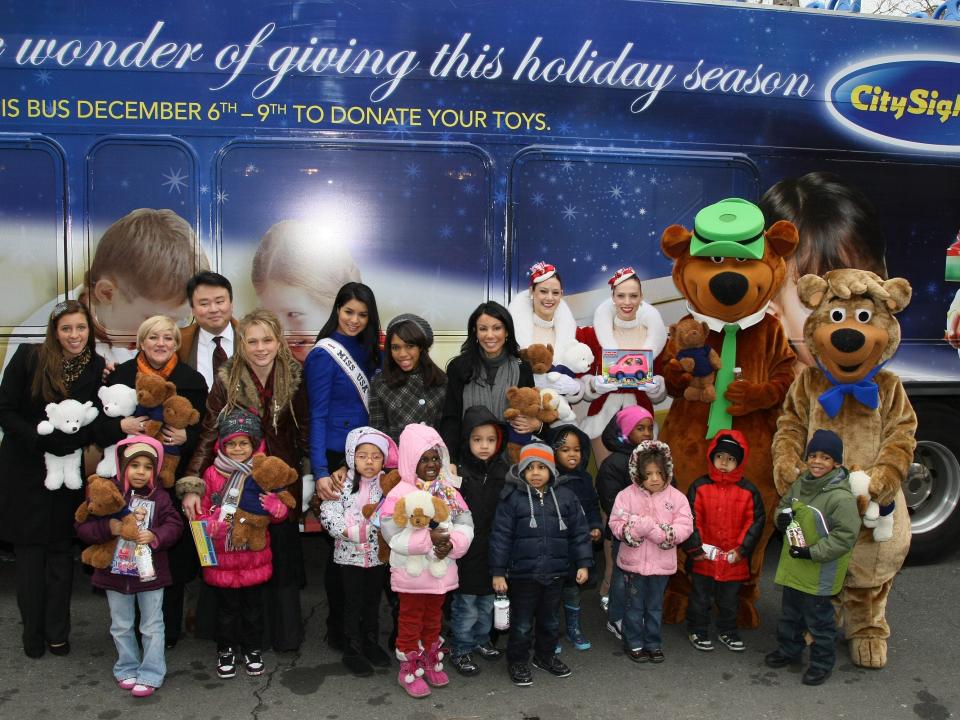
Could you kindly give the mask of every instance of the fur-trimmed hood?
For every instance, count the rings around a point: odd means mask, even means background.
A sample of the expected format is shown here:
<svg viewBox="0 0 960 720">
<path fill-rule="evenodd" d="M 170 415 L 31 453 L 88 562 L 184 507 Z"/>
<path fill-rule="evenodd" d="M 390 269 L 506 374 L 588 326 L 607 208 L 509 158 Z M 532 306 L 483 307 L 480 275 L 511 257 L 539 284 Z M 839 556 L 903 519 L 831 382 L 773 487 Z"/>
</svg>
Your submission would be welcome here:
<svg viewBox="0 0 960 720">
<path fill-rule="evenodd" d="M 642 300 L 636 314 L 640 324 L 646 328 L 647 334 L 645 344 L 647 349 L 652 350 L 654 358 L 660 355 L 668 339 L 667 329 L 658 311 L 650 304 Z M 599 305 L 594 313 L 593 324 L 594 331 L 601 348 L 609 349 L 618 348 L 618 343 L 613 332 L 614 327 L 615 307 L 612 300 L 608 298 Z"/>
<path fill-rule="evenodd" d="M 264 412 L 250 367 L 245 367 L 241 373 L 239 383 L 236 389 L 236 402 L 237 406 L 251 409 L 263 418 Z M 281 409 L 290 405 L 294 396 L 302 381 L 302 367 L 292 357 L 288 362 L 287 368 L 290 374 L 291 380 L 283 396 L 276 394 L 276 384 L 274 390 L 273 403 L 275 411 L 271 415 L 275 426 Z M 230 372 L 235 362 L 243 362 L 239 357 L 235 356 L 226 360 L 218 371 L 217 376 L 229 391 Z M 274 372 L 278 370 L 277 360 L 275 363 Z"/>
<path fill-rule="evenodd" d="M 528 289 L 517 294 L 510 302 L 508 310 L 513 320 L 516 339 L 521 349 L 528 347 L 533 341 L 533 333 L 534 313 L 532 305 L 532 298 Z M 554 347 L 560 349 L 576 342 L 576 334 L 577 324 L 572 312 L 566 302 L 562 297 L 558 304 L 553 318 L 555 335 Z"/>
</svg>

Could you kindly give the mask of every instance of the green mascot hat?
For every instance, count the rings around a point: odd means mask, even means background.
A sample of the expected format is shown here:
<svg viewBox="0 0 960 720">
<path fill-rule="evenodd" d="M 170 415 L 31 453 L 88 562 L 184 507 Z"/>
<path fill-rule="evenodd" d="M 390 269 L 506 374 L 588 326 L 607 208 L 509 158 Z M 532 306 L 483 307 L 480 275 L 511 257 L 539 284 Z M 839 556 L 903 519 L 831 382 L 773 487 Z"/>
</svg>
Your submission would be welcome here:
<svg viewBox="0 0 960 720">
<path fill-rule="evenodd" d="M 737 198 L 728 198 L 701 209 L 695 217 L 693 234 L 690 247 L 690 254 L 695 257 L 728 257 L 759 260 L 763 258 L 765 246 L 764 230 L 764 219 L 760 208 L 748 201 Z"/>
</svg>

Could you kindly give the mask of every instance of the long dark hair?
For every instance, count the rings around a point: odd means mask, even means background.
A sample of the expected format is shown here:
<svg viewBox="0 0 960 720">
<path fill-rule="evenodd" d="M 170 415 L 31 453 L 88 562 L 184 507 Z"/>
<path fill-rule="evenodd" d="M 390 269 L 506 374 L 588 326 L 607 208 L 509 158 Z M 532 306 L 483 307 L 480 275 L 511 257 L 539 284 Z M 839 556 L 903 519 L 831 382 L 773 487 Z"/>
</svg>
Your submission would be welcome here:
<svg viewBox="0 0 960 720">
<path fill-rule="evenodd" d="M 317 335 L 316 341 L 330 336 L 337 331 L 339 323 L 338 316 L 339 310 L 347 303 L 352 300 L 356 300 L 366 306 L 368 314 L 368 322 L 360 336 L 360 344 L 366 349 L 368 354 L 367 363 L 369 368 L 374 368 L 380 365 L 381 358 L 379 346 L 380 323 L 376 301 L 372 289 L 363 283 L 355 282 L 348 282 L 339 289 L 328 319 Z"/>
<path fill-rule="evenodd" d="M 782 180 L 767 190 L 759 202 L 767 228 L 779 220 L 787 220 L 796 225 L 801 239 L 794 258 L 799 275 L 811 273 L 821 275 L 832 269 L 851 267 L 871 271 L 882 277 L 886 277 L 885 244 L 880 218 L 872 202 L 861 192 L 833 173 L 823 171 L 809 173 L 800 177 Z"/>
<path fill-rule="evenodd" d="M 479 346 L 477 330 L 477 322 L 479 317 L 484 314 L 494 318 L 502 323 L 506 330 L 506 338 L 504 349 L 509 356 L 519 358 L 519 346 L 515 336 L 513 320 L 507 309 L 496 301 L 487 301 L 479 305 L 468 318 L 467 337 L 461 347 L 460 356 L 466 358 L 470 371 L 470 379 L 485 377 L 486 373 L 484 361 L 484 354 Z"/>
<path fill-rule="evenodd" d="M 63 349 L 57 337 L 57 324 L 63 316 L 71 314 L 83 314 L 86 319 L 89 331 L 86 349 L 95 351 L 95 337 L 93 319 L 88 307 L 76 300 L 66 300 L 55 306 L 48 320 L 44 342 L 36 348 L 37 364 L 31 386 L 31 393 L 34 398 L 41 398 L 47 402 L 56 402 L 66 398 L 69 393 L 63 379 Z"/>
<path fill-rule="evenodd" d="M 397 365 L 392 356 L 391 344 L 394 337 L 405 343 L 413 344 L 420 349 L 419 361 L 418 365 L 425 387 L 442 386 L 446 384 L 446 375 L 432 360 L 429 355 L 430 345 L 425 334 L 413 320 L 405 320 L 387 328 L 385 343 L 385 351 L 383 369 L 383 375 L 388 387 L 395 389 L 405 384 L 408 378 L 406 373 Z"/>
</svg>

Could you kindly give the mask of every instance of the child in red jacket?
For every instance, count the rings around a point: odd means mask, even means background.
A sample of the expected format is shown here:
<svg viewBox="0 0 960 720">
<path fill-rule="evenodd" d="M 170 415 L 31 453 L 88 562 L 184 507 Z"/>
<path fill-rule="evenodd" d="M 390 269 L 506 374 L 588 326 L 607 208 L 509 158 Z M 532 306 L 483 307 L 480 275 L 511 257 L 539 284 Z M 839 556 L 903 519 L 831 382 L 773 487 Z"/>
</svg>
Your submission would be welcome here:
<svg viewBox="0 0 960 720">
<path fill-rule="evenodd" d="M 257 552 L 244 547 L 234 547 L 230 541 L 233 513 L 240 503 L 248 484 L 253 484 L 251 463 L 254 453 L 264 453 L 263 432 L 259 417 L 251 411 L 236 409 L 221 417 L 218 430 L 217 454 L 212 465 L 205 470 L 203 476 L 205 487 L 199 519 L 205 521 L 217 558 L 217 566 L 203 567 L 203 580 L 213 589 L 217 599 L 216 641 L 218 658 L 217 669 L 219 678 L 230 678 L 236 675 L 237 655 L 241 656 L 247 675 L 256 676 L 265 672 L 260 649 L 264 633 L 263 585 L 272 577 L 273 568 L 270 535 L 266 532 L 266 546 Z M 259 501 L 264 511 L 276 522 L 284 521 L 289 510 L 272 492 L 259 495 Z"/>
<path fill-rule="evenodd" d="M 687 613 L 689 639 L 694 648 L 701 651 L 712 651 L 714 647 L 708 633 L 711 607 L 716 604 L 718 611 L 716 624 L 719 641 L 731 651 L 742 652 L 747 648 L 737 633 L 736 619 L 740 586 L 750 575 L 750 555 L 762 533 L 765 521 L 764 506 L 758 490 L 751 482 L 743 477 L 743 469 L 748 452 L 748 446 L 742 434 L 735 430 L 719 431 L 708 448 L 708 474 L 697 479 L 688 490 L 688 500 L 694 515 L 694 532 L 682 548 L 688 555 L 688 572 L 692 586 Z"/>
</svg>

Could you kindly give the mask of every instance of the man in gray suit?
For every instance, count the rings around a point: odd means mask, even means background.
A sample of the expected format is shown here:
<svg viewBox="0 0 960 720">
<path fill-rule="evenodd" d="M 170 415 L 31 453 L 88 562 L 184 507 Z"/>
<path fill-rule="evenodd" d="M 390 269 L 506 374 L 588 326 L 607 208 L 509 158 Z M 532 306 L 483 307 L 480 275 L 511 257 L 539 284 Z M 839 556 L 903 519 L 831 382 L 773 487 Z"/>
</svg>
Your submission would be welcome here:
<svg viewBox="0 0 960 720">
<path fill-rule="evenodd" d="M 226 277 L 212 271 L 202 271 L 191 278 L 187 286 L 187 295 L 194 317 L 194 323 L 181 330 L 181 345 L 179 351 L 179 359 L 197 370 L 206 380 L 208 389 L 212 388 L 217 370 L 222 362 L 234 355 L 236 322 L 232 316 L 232 285 Z"/>
</svg>

